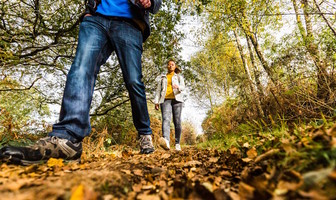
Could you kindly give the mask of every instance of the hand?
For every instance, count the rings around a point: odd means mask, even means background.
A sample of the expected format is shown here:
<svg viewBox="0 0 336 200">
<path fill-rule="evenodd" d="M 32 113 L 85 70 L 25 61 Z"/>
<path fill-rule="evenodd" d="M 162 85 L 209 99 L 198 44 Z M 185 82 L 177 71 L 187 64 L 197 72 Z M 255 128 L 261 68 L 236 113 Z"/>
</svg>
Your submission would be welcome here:
<svg viewBox="0 0 336 200">
<path fill-rule="evenodd" d="M 159 104 L 155 104 L 155 109 L 158 110 L 159 110 Z"/>
<path fill-rule="evenodd" d="M 179 86 L 175 84 L 171 86 L 174 88 L 172 89 L 179 89 Z"/>
<path fill-rule="evenodd" d="M 92 15 L 88 13 L 89 14 L 85 14 L 84 17 L 92 16 Z"/>
<path fill-rule="evenodd" d="M 139 0 L 138 2 L 142 7 L 146 9 L 150 7 L 151 7 L 151 0 Z"/>
</svg>

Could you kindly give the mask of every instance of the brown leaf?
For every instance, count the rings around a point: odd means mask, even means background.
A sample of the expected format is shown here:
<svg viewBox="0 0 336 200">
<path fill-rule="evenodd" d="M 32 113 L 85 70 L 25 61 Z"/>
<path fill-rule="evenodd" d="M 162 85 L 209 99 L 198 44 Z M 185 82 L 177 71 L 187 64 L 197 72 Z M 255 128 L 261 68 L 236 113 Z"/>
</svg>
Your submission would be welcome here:
<svg viewBox="0 0 336 200">
<path fill-rule="evenodd" d="M 255 159 L 255 163 L 257 163 L 266 159 L 273 156 L 279 152 L 281 151 L 278 149 L 272 149 L 270 150 L 265 153 L 260 155 Z"/>
<path fill-rule="evenodd" d="M 241 160 L 247 163 L 252 161 L 252 159 L 248 158 L 244 158 Z"/>
<path fill-rule="evenodd" d="M 225 189 L 216 189 L 213 193 L 215 197 L 216 200 L 229 200 L 231 199 L 229 195 L 223 190 Z"/>
<path fill-rule="evenodd" d="M 156 187 L 153 185 L 143 185 L 142 188 L 142 190 L 154 190 Z"/>
<path fill-rule="evenodd" d="M 329 175 L 328 177 L 333 180 L 336 181 L 336 170 L 333 170 Z"/>
<path fill-rule="evenodd" d="M 332 137 L 332 140 L 331 138 L 330 144 L 331 148 L 336 148 L 336 137 Z"/>
<path fill-rule="evenodd" d="M 205 182 L 201 184 L 208 190 L 208 191 L 213 192 L 213 185 L 209 182 Z"/>
<path fill-rule="evenodd" d="M 230 177 L 233 175 L 228 171 L 221 171 L 220 174 L 222 176 Z"/>
<path fill-rule="evenodd" d="M 28 179 L 20 179 L 16 181 L 5 184 L 7 185 L 2 186 L 8 190 L 15 191 L 17 191 L 24 186 L 29 186 L 33 184 L 34 184 L 34 179 L 30 178 Z"/>
<path fill-rule="evenodd" d="M 218 162 L 219 158 L 220 157 L 211 157 L 209 160 L 209 162 L 214 163 Z"/>
<path fill-rule="evenodd" d="M 138 200 L 150 200 L 148 199 L 153 200 L 160 200 L 160 196 L 159 195 L 155 195 L 143 194 L 139 194 L 137 197 Z"/>
<path fill-rule="evenodd" d="M 231 199 L 234 200 L 241 200 L 240 196 L 236 193 L 231 191 L 231 192 L 228 193 Z"/>
<path fill-rule="evenodd" d="M 161 158 L 166 159 L 172 156 L 170 155 L 172 154 L 166 153 L 162 155 Z"/>
<path fill-rule="evenodd" d="M 123 169 L 119 171 L 126 173 L 124 174 L 130 175 L 131 173 L 131 171 L 129 170 Z"/>
<path fill-rule="evenodd" d="M 134 171 L 133 169 L 133 173 L 138 176 L 143 176 L 144 175 L 142 170 L 138 169 L 135 169 Z"/>
<path fill-rule="evenodd" d="M 142 184 L 140 183 L 138 184 L 134 184 L 132 187 L 133 191 L 138 192 L 140 192 L 142 189 Z"/>
<path fill-rule="evenodd" d="M 258 154 L 255 148 L 252 148 L 250 149 L 246 152 L 248 157 L 248 158 L 253 159 L 257 157 L 258 155 Z"/>
<path fill-rule="evenodd" d="M 254 198 L 254 194 L 255 188 L 243 182 L 240 182 L 239 187 L 239 195 L 241 199 L 252 199 Z"/>
<path fill-rule="evenodd" d="M 301 190 L 297 192 L 304 198 L 310 199 L 321 200 L 328 200 L 329 198 L 324 195 L 320 192 L 316 190 L 312 190 L 308 192 L 306 192 Z"/>
<path fill-rule="evenodd" d="M 183 165 L 185 166 L 183 167 L 192 167 L 202 165 L 202 163 L 201 162 L 196 160 L 191 160 L 193 161 L 189 161 Z"/>
<path fill-rule="evenodd" d="M 231 148 L 229 150 L 231 154 L 233 154 L 239 150 L 234 146 L 231 146 Z"/>
<path fill-rule="evenodd" d="M 326 131 L 328 133 L 326 134 L 334 137 L 336 137 L 336 123 L 334 126 Z"/>
</svg>

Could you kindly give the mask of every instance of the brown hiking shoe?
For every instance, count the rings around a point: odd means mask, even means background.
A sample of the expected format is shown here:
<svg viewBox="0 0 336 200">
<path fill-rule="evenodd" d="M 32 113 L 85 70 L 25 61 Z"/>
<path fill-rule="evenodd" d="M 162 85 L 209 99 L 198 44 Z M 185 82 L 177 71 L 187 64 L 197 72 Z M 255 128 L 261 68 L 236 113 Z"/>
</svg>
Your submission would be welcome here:
<svg viewBox="0 0 336 200">
<path fill-rule="evenodd" d="M 26 165 L 35 164 L 46 162 L 50 158 L 57 158 L 63 159 L 69 161 L 73 161 L 80 162 L 80 158 L 82 153 L 82 142 L 74 143 L 66 139 L 59 138 L 54 136 L 48 136 L 37 141 L 34 145 L 25 147 L 19 147 L 7 146 L 0 149 L 0 158 L 5 161 L 16 164 Z"/>
<path fill-rule="evenodd" d="M 151 135 L 140 135 L 140 140 L 139 138 L 140 146 L 140 153 L 143 154 L 149 154 L 154 152 L 154 147 L 152 142 L 152 138 Z"/>
</svg>

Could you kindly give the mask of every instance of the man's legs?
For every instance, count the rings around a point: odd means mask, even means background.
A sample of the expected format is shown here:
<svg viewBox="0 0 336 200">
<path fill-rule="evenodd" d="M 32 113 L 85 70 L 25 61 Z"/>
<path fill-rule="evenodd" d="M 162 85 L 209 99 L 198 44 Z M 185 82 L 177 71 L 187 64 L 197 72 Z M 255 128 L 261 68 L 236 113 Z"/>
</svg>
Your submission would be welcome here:
<svg viewBox="0 0 336 200">
<path fill-rule="evenodd" d="M 128 22 L 124 20 L 111 20 L 111 25 L 109 34 L 112 45 L 117 55 L 120 64 L 127 90 L 128 90 L 131 103 L 132 111 L 133 122 L 136 129 L 137 129 L 140 140 L 140 153 L 148 154 L 153 152 L 154 148 L 151 135 L 152 131 L 150 127 L 150 122 L 147 105 L 145 89 L 144 83 L 142 81 L 142 69 L 141 65 L 142 47 L 143 39 L 141 31 Z"/>
<path fill-rule="evenodd" d="M 111 45 L 107 36 L 108 20 L 97 16 L 93 16 L 89 17 L 85 17 L 80 27 L 78 43 L 76 55 L 70 70 L 68 74 L 62 102 L 60 117 L 58 123 L 53 125 L 53 130 L 49 135 L 70 140 L 74 142 L 81 142 L 85 136 L 89 135 L 91 128 L 89 114 L 96 78 L 101 65 L 106 62 L 112 51 Z"/>
<path fill-rule="evenodd" d="M 151 135 L 152 133 L 147 106 L 146 96 L 144 83 L 142 81 L 142 69 L 141 64 L 142 46 L 143 40 L 141 31 L 136 28 L 131 24 L 125 21 L 120 21 L 112 20 L 112 23 L 110 33 L 110 38 L 118 58 L 122 71 L 127 90 L 128 90 L 132 108 L 133 122 L 137 130 L 139 135 Z"/>
</svg>

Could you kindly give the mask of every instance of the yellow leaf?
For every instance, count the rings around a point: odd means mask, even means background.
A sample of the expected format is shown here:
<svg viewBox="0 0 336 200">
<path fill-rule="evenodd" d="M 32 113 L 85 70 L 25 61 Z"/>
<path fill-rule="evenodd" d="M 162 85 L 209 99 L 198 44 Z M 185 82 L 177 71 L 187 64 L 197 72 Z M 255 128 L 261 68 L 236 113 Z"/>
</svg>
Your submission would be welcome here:
<svg viewBox="0 0 336 200">
<path fill-rule="evenodd" d="M 60 159 L 50 158 L 47 163 L 47 166 L 50 167 L 54 167 L 54 166 L 58 167 L 62 167 L 64 166 L 63 159 Z"/>
<path fill-rule="evenodd" d="M 81 184 L 78 186 L 77 187 L 72 194 L 70 200 L 83 200 L 84 196 L 84 186 Z"/>
</svg>

